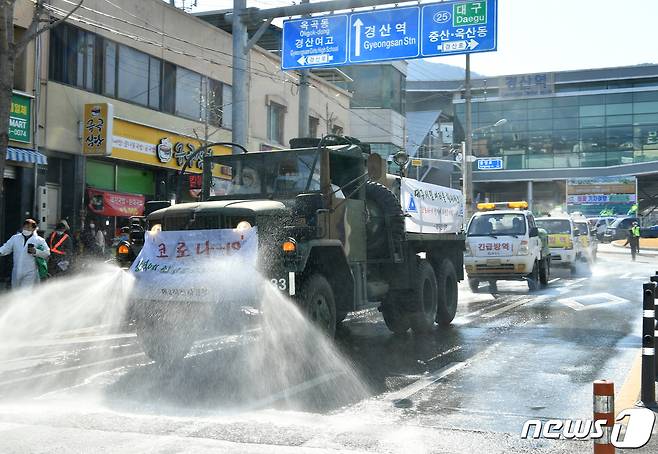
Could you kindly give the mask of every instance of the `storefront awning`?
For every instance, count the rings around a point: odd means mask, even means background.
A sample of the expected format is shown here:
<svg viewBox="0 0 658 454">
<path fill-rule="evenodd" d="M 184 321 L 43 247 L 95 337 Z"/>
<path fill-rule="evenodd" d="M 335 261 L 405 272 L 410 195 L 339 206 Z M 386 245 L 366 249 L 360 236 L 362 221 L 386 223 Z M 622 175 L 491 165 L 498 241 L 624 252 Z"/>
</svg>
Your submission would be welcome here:
<svg viewBox="0 0 658 454">
<path fill-rule="evenodd" d="M 47 157 L 41 153 L 34 150 L 28 149 L 19 148 L 11 147 L 7 147 L 6 159 L 9 161 L 22 162 L 43 165 L 47 165 Z"/>
</svg>

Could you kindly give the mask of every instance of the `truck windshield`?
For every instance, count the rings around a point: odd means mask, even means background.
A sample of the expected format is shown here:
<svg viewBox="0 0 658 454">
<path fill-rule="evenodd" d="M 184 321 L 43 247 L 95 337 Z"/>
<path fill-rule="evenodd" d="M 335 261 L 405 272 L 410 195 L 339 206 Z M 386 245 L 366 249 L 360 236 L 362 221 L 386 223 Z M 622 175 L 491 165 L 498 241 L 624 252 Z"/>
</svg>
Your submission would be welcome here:
<svg viewBox="0 0 658 454">
<path fill-rule="evenodd" d="M 579 236 L 587 236 L 589 231 L 588 224 L 585 222 L 574 223 L 575 227 L 579 230 Z"/>
<path fill-rule="evenodd" d="M 319 152 L 315 150 L 305 150 L 303 151 L 268 152 L 250 154 L 232 155 L 217 157 L 216 162 L 229 167 L 232 175 L 231 180 L 216 182 L 213 189 L 214 197 L 218 198 L 236 196 L 292 196 L 302 193 L 320 191 L 320 165 Z"/>
<path fill-rule="evenodd" d="M 526 227 L 525 216 L 522 214 L 515 214 L 511 213 L 501 214 L 492 213 L 490 214 L 481 214 L 476 216 L 469 225 L 468 236 L 494 236 L 517 235 L 524 235 L 526 232 Z"/>
<path fill-rule="evenodd" d="M 539 228 L 546 230 L 548 234 L 571 234 L 571 226 L 569 220 L 563 219 L 536 219 L 536 223 Z"/>
</svg>

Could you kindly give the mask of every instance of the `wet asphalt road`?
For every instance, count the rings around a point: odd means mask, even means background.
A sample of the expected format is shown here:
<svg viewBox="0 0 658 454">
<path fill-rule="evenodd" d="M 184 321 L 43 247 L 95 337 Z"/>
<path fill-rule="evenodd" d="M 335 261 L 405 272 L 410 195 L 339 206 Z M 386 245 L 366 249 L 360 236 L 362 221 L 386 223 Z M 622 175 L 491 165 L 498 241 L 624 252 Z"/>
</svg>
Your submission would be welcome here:
<svg viewBox="0 0 658 454">
<path fill-rule="evenodd" d="M 390 334 L 376 309 L 352 315 L 338 330 L 336 345 L 364 381 L 368 393 L 335 392 L 348 386 L 340 375 L 315 377 L 276 392 L 252 393 L 256 377 L 241 376 L 244 346 L 255 333 L 222 336 L 197 343 L 179 371 L 162 370 L 144 355 L 134 333 L 124 328 L 90 327 L 33 340 L 0 361 L 0 453 L 49 452 L 237 452 L 420 452 L 460 453 L 483 452 L 591 452 L 591 442 L 521 440 L 519 434 L 525 420 L 532 418 L 589 418 L 592 411 L 591 381 L 606 378 L 621 387 L 639 350 L 641 329 L 641 283 L 658 268 L 658 259 L 643 257 L 636 263 L 618 254 L 601 254 L 591 277 L 570 275 L 566 270 L 554 269 L 550 288 L 529 295 L 525 282 L 500 282 L 494 295 L 484 286 L 475 295 L 461 285 L 459 311 L 453 325 L 423 336 Z M 275 362 L 264 360 L 263 371 L 278 367 Z"/>
</svg>

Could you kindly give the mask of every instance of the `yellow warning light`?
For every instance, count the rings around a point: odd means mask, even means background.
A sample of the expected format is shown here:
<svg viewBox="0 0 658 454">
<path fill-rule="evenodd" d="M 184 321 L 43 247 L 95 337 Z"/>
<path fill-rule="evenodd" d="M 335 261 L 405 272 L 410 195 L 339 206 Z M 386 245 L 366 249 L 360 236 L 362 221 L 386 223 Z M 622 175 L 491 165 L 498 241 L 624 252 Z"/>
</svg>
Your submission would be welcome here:
<svg viewBox="0 0 658 454">
<path fill-rule="evenodd" d="M 516 201 L 512 202 L 508 202 L 508 207 L 511 209 L 527 209 L 528 207 L 528 203 L 525 201 Z"/>
<path fill-rule="evenodd" d="M 478 203 L 477 205 L 477 209 L 485 211 L 486 210 L 494 210 L 496 207 L 495 203 Z"/>
</svg>

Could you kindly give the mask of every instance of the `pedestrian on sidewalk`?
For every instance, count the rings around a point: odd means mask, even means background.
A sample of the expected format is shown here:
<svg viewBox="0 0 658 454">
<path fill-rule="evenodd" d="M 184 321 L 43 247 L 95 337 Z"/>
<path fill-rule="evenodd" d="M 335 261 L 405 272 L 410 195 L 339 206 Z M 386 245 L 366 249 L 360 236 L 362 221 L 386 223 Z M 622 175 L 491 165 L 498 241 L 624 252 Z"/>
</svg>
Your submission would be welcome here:
<svg viewBox="0 0 658 454">
<path fill-rule="evenodd" d="M 12 285 L 12 289 L 34 286 L 40 282 L 42 276 L 47 275 L 47 260 L 50 254 L 50 250 L 45 240 L 37 234 L 37 222 L 31 219 L 26 219 L 23 224 L 22 231 L 12 236 L 4 245 L 0 246 L 0 255 L 3 256 L 13 254 Z"/>
<path fill-rule="evenodd" d="M 48 244 L 50 248 L 51 254 L 48 263 L 48 272 L 51 277 L 61 276 L 67 274 L 71 268 L 71 264 L 73 253 L 73 242 L 68 232 L 70 228 L 64 219 L 56 225 L 56 229 L 51 234 L 48 240 Z"/>
<path fill-rule="evenodd" d="M 632 225 L 633 226 L 629 229 L 627 241 L 623 246 L 630 244 L 632 260 L 635 261 L 636 259 L 636 254 L 639 254 L 640 230 L 639 224 L 636 220 Z"/>
</svg>

